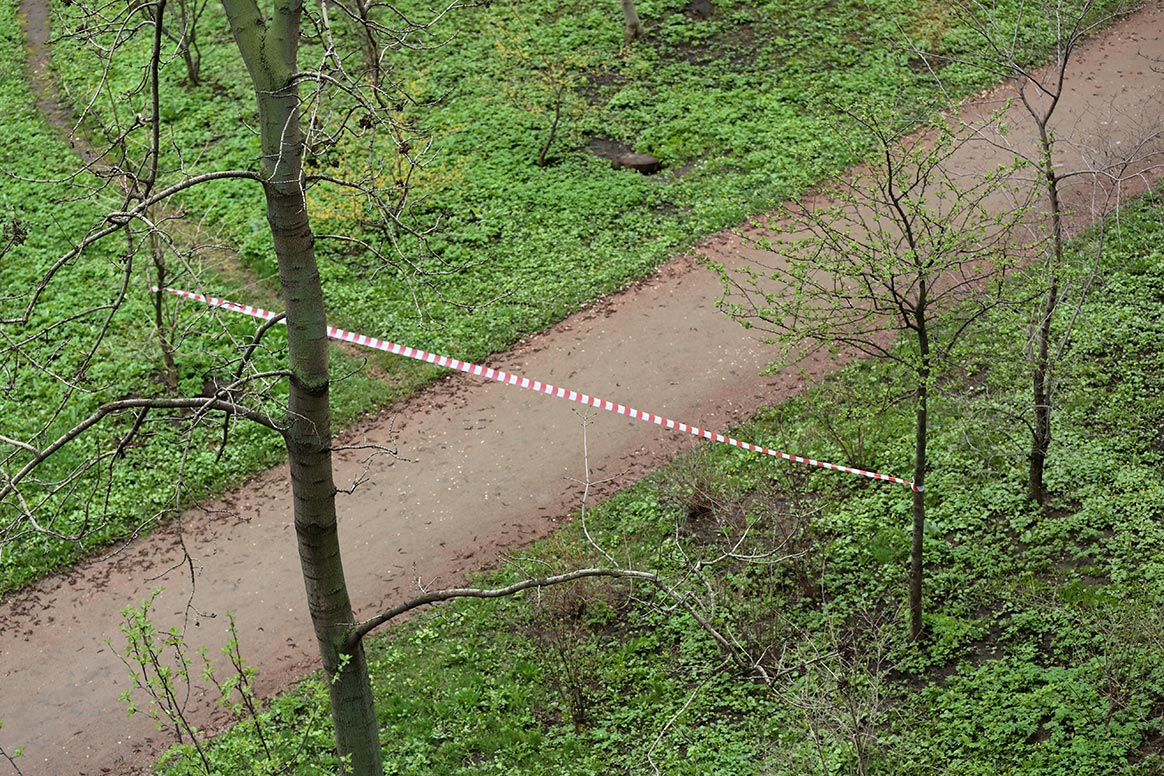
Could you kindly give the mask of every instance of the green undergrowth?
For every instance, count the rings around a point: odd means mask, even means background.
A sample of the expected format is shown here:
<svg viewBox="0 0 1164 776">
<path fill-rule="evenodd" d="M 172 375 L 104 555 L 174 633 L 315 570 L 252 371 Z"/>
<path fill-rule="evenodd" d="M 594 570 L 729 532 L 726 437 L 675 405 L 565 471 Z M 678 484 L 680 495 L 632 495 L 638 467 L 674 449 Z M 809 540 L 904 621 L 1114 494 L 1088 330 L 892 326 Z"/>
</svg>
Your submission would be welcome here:
<svg viewBox="0 0 1164 776">
<path fill-rule="evenodd" d="M 1056 434 L 1046 478 L 1053 496 L 1043 510 L 1024 499 L 1026 432 L 1013 413 L 1025 404 L 1024 316 L 999 309 L 973 336 L 961 370 L 941 376 L 932 407 L 924 638 L 909 644 L 904 605 L 911 499 L 905 487 L 817 470 L 720 446 L 701 448 L 606 501 L 477 583 L 490 586 L 549 571 L 611 563 L 655 571 L 764 667 L 771 686 L 741 674 L 702 628 L 670 598 L 640 583 L 598 579 L 494 602 L 449 604 L 389 630 L 368 643 L 388 774 L 905 774 L 1140 775 L 1164 772 L 1164 641 L 1158 623 L 1164 600 L 1164 359 L 1157 345 L 1164 334 L 1164 202 L 1152 197 L 1131 205 L 1110 225 L 1102 266 L 1092 265 L 1090 237 L 1075 242 L 1073 272 L 1096 275 L 1057 373 Z M 825 384 L 761 414 L 738 431 L 741 438 L 823 459 L 894 473 L 909 468 L 913 420 L 893 367 L 865 360 L 844 368 Z M 325 685 L 317 676 L 271 704 L 263 719 L 268 739 L 280 741 L 271 772 L 325 773 L 331 761 Z M 265 760 L 250 724 L 213 740 L 210 756 L 217 772 L 261 768 Z M 199 773 L 196 761 L 177 748 L 161 770 L 168 774 Z"/>
<path fill-rule="evenodd" d="M 902 40 L 954 57 L 973 49 L 939 2 L 719 2 L 713 19 L 701 21 L 682 14 L 682 3 L 641 2 L 647 37 L 624 50 L 617 6 L 540 1 L 459 8 L 413 42 L 433 45 L 396 53 L 390 63 L 410 98 L 393 110 L 433 145 L 413 178 L 412 206 L 403 217 L 418 228 L 436 227 L 423 254 L 412 242 L 398 242 L 410 262 L 460 272 L 423 279 L 373 260 L 350 244 L 321 237 L 317 245 L 332 322 L 338 326 L 467 359 L 481 359 L 641 276 L 702 236 L 757 214 L 853 161 L 834 140 L 826 106 L 859 98 L 892 101 L 904 110 L 928 98 L 927 74 Z M 2 435 L 43 445 L 109 399 L 163 394 L 161 359 L 150 307 L 149 259 L 114 236 L 65 267 L 42 296 L 31 325 L 7 331 L 24 353 L 5 357 Z M 74 483 L 42 511 L 49 533 L 10 534 L 0 555 L 0 591 L 17 588 L 101 545 L 118 540 L 205 493 L 231 486 L 280 457 L 277 437 L 236 423 L 224 454 L 217 419 L 186 441 L 181 424 L 152 423 L 142 444 L 86 470 L 96 445 L 72 445 L 56 454 L 40 481 L 50 490 L 65 480 Z M 3 260 L 3 313 L 21 309 L 29 286 L 122 195 L 114 185 L 91 191 L 83 179 L 65 181 L 77 164 L 67 145 L 37 116 L 22 80 L 8 77 L 3 83 L 0 218 L 19 217 L 30 238 Z M 192 172 L 256 168 L 255 106 L 219 5 L 211 2 L 201 25 L 202 84 L 186 87 L 180 58 L 163 65 L 161 186 Z M 206 184 L 181 194 L 167 214 L 184 220 L 169 282 L 248 303 L 275 305 L 274 269 L 261 192 L 252 181 Z M 140 91 L 141 70 L 120 65 L 106 72 L 92 56 L 99 47 L 63 36 L 77 4 L 60 3 L 51 63 L 71 104 L 91 107 L 81 127 L 97 145 L 151 111 Z M 209 378 L 228 376 L 255 323 L 226 314 L 213 322 L 199 305 L 171 298 L 164 311 L 176 334 L 179 392 L 198 395 Z M 337 352 L 334 417 L 340 425 L 385 405 L 433 377 L 438 371 L 376 353 Z M 370 237 L 362 204 L 320 184 L 308 190 L 316 232 Z M 352 142 L 310 162 L 309 172 L 357 175 L 357 160 L 393 151 Z M 656 154 L 665 168 L 653 177 L 617 169 L 591 150 L 602 145 Z M 1 57 L 7 74 L 23 72 L 12 0 L 4 0 Z M 941 70 L 948 89 L 964 94 L 984 83 L 981 73 L 955 64 Z M 537 164 L 560 85 L 562 123 L 542 167 Z M 277 368 L 284 347 L 277 331 L 260 354 L 259 368 Z M 125 418 L 89 439 L 117 440 L 133 422 Z M 1045 30 L 1031 29 L 1021 43 L 1034 51 L 1046 46 Z M 90 358 L 88 354 L 114 301 L 110 333 Z M 423 20 L 429 7 L 408 2 L 399 9 Z M 142 34 L 126 45 L 125 54 L 140 54 L 148 42 Z M 68 321 L 24 343 L 22 338 L 62 318 Z M 308 43 L 301 60 L 314 63 L 321 53 Z M 334 32 L 341 41 L 352 32 L 337 18 Z M 45 493 L 26 481 L 28 504 Z M 265 406 L 278 416 L 281 387 Z M 0 526 L 20 521 L 19 513 L 4 511 Z M 109 90 L 95 102 L 90 93 L 99 82 Z M 207 242 L 224 248 L 195 251 L 190 246 Z"/>
<path fill-rule="evenodd" d="M 5 327 L 6 340 L 0 350 L 0 433 L 44 447 L 107 401 L 162 394 L 161 358 L 153 328 L 148 260 L 140 254 L 128 261 L 125 240 L 116 236 L 94 247 L 60 271 L 45 288 L 26 327 Z M 201 423 L 189 437 L 184 422 L 147 423 L 141 440 L 121 451 L 114 466 L 106 459 L 84 474 L 85 460 L 99 447 L 91 441 L 64 448 L 23 487 L 26 503 L 38 507 L 37 523 L 51 533 L 21 533 L 19 514 L 0 509 L 0 593 L 27 584 L 93 550 L 142 531 L 192 499 L 221 492 L 282 458 L 282 440 L 274 433 L 246 423 L 232 423 L 229 446 L 219 456 L 223 422 L 218 417 Z M 104 196 L 59 183 L 78 166 L 74 152 L 39 115 L 25 83 L 15 76 L 0 81 L 0 173 L 0 223 L 17 217 L 28 238 L 0 261 L 0 315 L 7 317 L 23 313 L 40 278 L 64 250 L 99 221 Z M 229 376 L 238 346 L 251 338 L 255 325 L 243 317 L 213 316 L 194 304 L 175 322 L 180 395 L 199 396 L 208 376 Z M 387 382 L 362 368 L 364 359 L 337 351 L 336 372 L 341 378 L 334 411 L 340 423 L 350 423 L 374 405 L 393 400 L 421 381 L 404 372 L 397 382 Z M 0 68 L 9 75 L 24 72 L 20 32 L 11 3 L 0 4 Z M 199 289 L 265 302 L 273 297 L 233 273 L 202 266 Z M 278 330 L 269 337 L 258 361 L 261 368 L 277 368 L 286 339 Z M 129 417 L 97 430 L 102 443 L 126 433 L 133 421 Z M 42 486 L 63 484 L 60 495 L 41 505 Z M 17 470 L 28 458 L 19 452 L 3 464 L 7 473 Z M 281 392 L 276 385 L 271 406 L 277 412 Z M 93 345 L 107 326 L 103 341 Z"/>
<path fill-rule="evenodd" d="M 337 325 L 465 358 L 481 358 L 630 282 L 699 238 L 764 211 L 857 160 L 838 138 L 828 107 L 872 99 L 906 112 L 935 95 L 928 74 L 910 45 L 958 59 L 976 48 L 941 3 L 847 0 L 822 7 L 817 2 L 719 2 L 713 19 L 700 21 L 683 13 L 683 3 L 643 2 L 638 10 L 648 30 L 646 38 L 625 49 L 618 7 L 541 1 L 458 8 L 387 60 L 401 82 L 397 119 L 432 144 L 412 178 L 413 197 L 402 219 L 419 228 L 436 227 L 422 259 L 419 248 L 403 246 L 410 261 L 450 275 L 423 279 L 379 262 L 361 248 L 324 239 L 318 245 L 331 314 Z M 203 22 L 203 85 L 181 86 L 185 71 L 177 59 L 164 67 L 165 171 L 256 168 L 255 109 L 221 10 L 212 3 Z M 260 278 L 275 274 L 260 193 L 249 181 L 202 187 L 182 196 L 183 206 L 239 249 L 242 263 Z M 74 101 L 85 101 L 99 83 L 123 98 L 121 121 L 147 110 L 138 68 L 101 69 L 88 43 L 72 48 L 62 39 L 54 62 Z M 317 233 L 354 234 L 378 244 L 360 200 L 322 184 L 309 189 Z M 358 177 L 369 154 L 392 159 L 392 148 L 352 140 L 307 161 L 308 173 Z M 610 159 L 592 152 L 597 143 L 652 154 L 662 160 L 663 172 L 650 177 L 612 168 Z M 989 81 L 981 71 L 954 63 L 942 69 L 945 89 L 955 95 L 968 93 Z M 1046 32 L 1029 13 L 1026 47 L 1047 47 Z M 562 119 L 543 166 L 537 163 L 557 106 Z M 403 3 L 400 12 L 418 21 L 433 14 L 428 4 Z M 320 57 L 314 46 L 305 45 L 300 58 L 310 64 Z M 342 43 L 352 31 L 336 19 L 334 33 Z M 1019 9 L 998 5 L 1000 25 Z M 388 164 L 377 182 L 392 191 Z"/>
</svg>

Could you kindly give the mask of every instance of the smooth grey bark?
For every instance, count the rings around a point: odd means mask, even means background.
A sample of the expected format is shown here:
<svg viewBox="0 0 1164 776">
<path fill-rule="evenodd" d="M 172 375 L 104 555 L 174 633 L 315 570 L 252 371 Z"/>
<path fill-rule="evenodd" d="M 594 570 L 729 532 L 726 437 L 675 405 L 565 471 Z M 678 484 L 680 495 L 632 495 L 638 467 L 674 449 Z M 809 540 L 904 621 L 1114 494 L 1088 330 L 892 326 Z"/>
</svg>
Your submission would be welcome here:
<svg viewBox="0 0 1164 776">
<path fill-rule="evenodd" d="M 295 80 L 302 5 L 296 0 L 277 0 L 267 18 L 254 0 L 223 0 L 233 34 L 253 82 L 259 109 L 263 184 L 285 306 L 290 365 L 289 425 L 284 434 L 290 462 L 294 521 L 309 610 L 329 685 L 332 715 L 341 772 L 367 776 L 382 775 L 379 733 L 362 641 L 348 639 L 356 625 L 342 564 L 335 505 L 329 407 L 329 371 L 325 308 L 303 184 L 303 138 L 299 118 L 299 95 Z"/>
</svg>

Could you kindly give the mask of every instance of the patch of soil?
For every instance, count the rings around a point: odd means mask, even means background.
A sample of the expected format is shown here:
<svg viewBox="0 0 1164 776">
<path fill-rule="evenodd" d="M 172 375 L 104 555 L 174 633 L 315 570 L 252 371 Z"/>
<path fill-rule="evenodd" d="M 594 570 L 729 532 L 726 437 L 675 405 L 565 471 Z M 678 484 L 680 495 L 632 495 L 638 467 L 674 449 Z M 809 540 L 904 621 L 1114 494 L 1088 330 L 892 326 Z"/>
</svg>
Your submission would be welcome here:
<svg viewBox="0 0 1164 776">
<path fill-rule="evenodd" d="M 766 63 L 762 66 L 766 68 L 777 65 L 777 58 L 773 57 L 770 47 L 763 58 L 757 56 L 757 48 L 762 45 L 768 45 L 768 41 L 757 40 L 756 25 L 750 21 L 733 24 L 717 31 L 714 36 L 699 36 L 703 39 L 684 42 L 672 42 L 662 39 L 658 33 L 649 30 L 643 40 L 655 47 L 664 62 L 682 62 L 699 68 L 716 63 L 726 63 L 735 74 L 756 72 L 760 61 Z M 699 24 L 706 21 L 691 14 L 676 11 L 676 15 L 683 15 L 691 19 L 691 24 Z"/>
<path fill-rule="evenodd" d="M 602 105 L 606 100 L 605 96 L 611 87 L 622 85 L 628 80 L 626 76 L 605 70 L 585 72 L 585 84 L 582 89 L 582 93 L 587 102 L 592 105 Z"/>
<path fill-rule="evenodd" d="M 1156 721 L 1158 729 L 1145 736 L 1137 749 L 1129 759 L 1129 764 L 1135 765 L 1146 760 L 1151 757 L 1160 760 L 1164 760 L 1164 704 L 1157 704 L 1148 715 L 1148 719 Z"/>
<path fill-rule="evenodd" d="M 587 146 L 588 150 L 594 155 L 600 158 L 612 161 L 616 160 L 626 154 L 634 152 L 631 147 L 617 141 L 603 137 L 597 137 L 588 141 Z"/>
</svg>

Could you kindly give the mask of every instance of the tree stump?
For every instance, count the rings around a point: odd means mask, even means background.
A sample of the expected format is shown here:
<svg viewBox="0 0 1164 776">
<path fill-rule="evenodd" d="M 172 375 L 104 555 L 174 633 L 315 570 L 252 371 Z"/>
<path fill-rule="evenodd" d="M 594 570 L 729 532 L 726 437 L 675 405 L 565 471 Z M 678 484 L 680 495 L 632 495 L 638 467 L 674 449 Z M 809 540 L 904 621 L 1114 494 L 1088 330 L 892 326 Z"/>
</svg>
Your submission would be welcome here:
<svg viewBox="0 0 1164 776">
<path fill-rule="evenodd" d="M 615 158 L 612 162 L 613 169 L 633 169 L 645 175 L 653 174 L 657 172 L 661 169 L 661 163 L 659 159 L 649 154 L 635 153 L 628 153 Z"/>
</svg>

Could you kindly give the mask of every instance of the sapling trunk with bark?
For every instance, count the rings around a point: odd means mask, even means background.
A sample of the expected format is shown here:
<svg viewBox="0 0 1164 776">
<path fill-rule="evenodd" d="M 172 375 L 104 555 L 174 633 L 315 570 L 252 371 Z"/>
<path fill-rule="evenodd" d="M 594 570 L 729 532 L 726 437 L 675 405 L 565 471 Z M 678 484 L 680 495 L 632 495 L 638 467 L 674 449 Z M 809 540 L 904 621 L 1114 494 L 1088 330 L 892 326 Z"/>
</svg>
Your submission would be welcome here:
<svg viewBox="0 0 1164 776">
<path fill-rule="evenodd" d="M 910 639 L 918 639 L 924 631 L 923 608 L 924 554 L 924 542 L 926 510 L 924 486 L 927 462 L 928 424 L 928 403 L 930 372 L 930 359 L 927 324 L 923 301 L 921 314 L 917 317 L 918 361 L 916 372 L 917 381 L 915 401 L 915 435 L 913 477 L 911 543 L 909 579 L 909 615 Z M 924 282 L 922 286 L 924 299 Z"/>
<path fill-rule="evenodd" d="M 252 80 L 258 102 L 264 190 L 286 315 L 290 369 L 288 412 L 290 423 L 284 434 L 290 463 L 294 522 L 309 610 L 328 682 L 337 749 L 343 770 L 362 776 L 382 773 L 379 733 L 362 641 L 348 641 L 355 621 L 342 564 L 335 504 L 337 490 L 333 480 L 329 396 L 330 383 L 326 315 L 305 194 L 303 174 L 304 141 L 300 126 L 297 58 L 301 5 L 277 5 L 271 18 L 264 17 L 254 0 L 224 0 L 231 28 Z"/>
<path fill-rule="evenodd" d="M 1064 266 L 1063 208 L 1059 191 L 1062 180 L 1055 170 L 1053 137 L 1047 129 L 1062 91 L 1062 83 L 1070 53 L 1067 49 L 1061 59 L 1057 85 L 1043 112 L 1024 96 L 1023 103 L 1037 123 L 1041 165 L 1040 176 L 1047 199 L 1051 233 L 1051 243 L 1044 262 L 1046 275 L 1044 296 L 1035 325 L 1032 362 L 1032 401 L 1033 421 L 1028 473 L 1028 497 L 1042 505 L 1046 495 L 1044 476 L 1047 455 L 1052 439 L 1051 413 L 1052 409 L 1052 363 L 1051 350 L 1054 333 L 1053 323 L 1060 300 L 1060 276 Z"/>
</svg>

